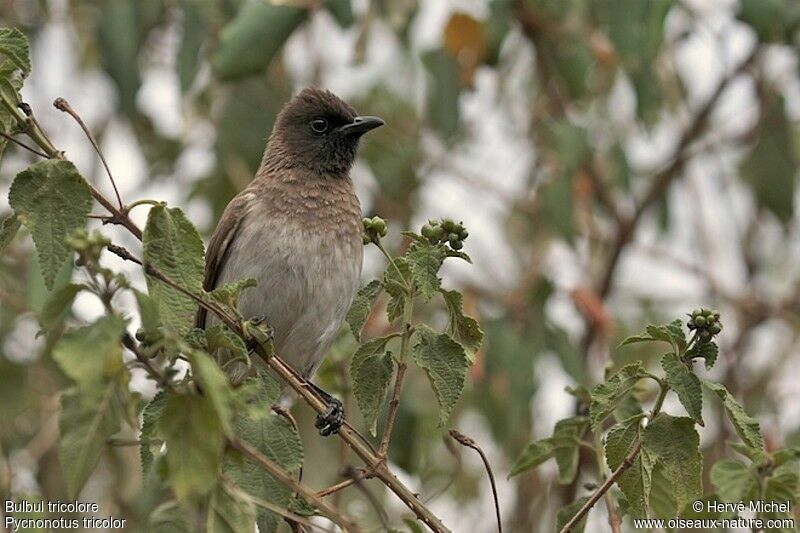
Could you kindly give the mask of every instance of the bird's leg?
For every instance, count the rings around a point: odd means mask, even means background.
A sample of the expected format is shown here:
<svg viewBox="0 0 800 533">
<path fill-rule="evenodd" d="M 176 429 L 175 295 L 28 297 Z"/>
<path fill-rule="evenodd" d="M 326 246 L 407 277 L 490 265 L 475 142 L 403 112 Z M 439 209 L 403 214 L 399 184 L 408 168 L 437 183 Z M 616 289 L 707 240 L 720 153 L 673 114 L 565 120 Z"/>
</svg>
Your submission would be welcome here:
<svg viewBox="0 0 800 533">
<path fill-rule="evenodd" d="M 307 384 L 317 392 L 317 393 L 328 405 L 326 412 L 317 415 L 315 425 L 319 430 L 321 436 L 328 436 L 337 433 L 344 422 L 344 407 L 342 402 L 308 380 Z"/>
<path fill-rule="evenodd" d="M 258 344 L 266 344 L 274 339 L 274 329 L 267 324 L 267 319 L 265 315 L 261 315 L 250 318 L 242 324 L 242 329 L 250 335 L 251 339 L 248 346 L 250 352 L 254 351 Z"/>
</svg>

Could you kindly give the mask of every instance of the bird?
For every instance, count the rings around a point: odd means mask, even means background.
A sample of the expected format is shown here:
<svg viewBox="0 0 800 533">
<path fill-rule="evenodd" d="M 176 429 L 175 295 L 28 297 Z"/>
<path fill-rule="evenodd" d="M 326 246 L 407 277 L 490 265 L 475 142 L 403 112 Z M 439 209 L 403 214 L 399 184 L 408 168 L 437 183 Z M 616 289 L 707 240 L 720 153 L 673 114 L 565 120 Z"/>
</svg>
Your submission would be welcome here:
<svg viewBox="0 0 800 533">
<path fill-rule="evenodd" d="M 228 203 L 206 248 L 205 291 L 247 278 L 254 278 L 258 285 L 242 292 L 238 304 L 243 317 L 264 320 L 271 328 L 275 352 L 311 385 L 329 405 L 327 411 L 317 417 L 316 425 L 323 436 L 337 433 L 344 419 L 342 403 L 310 381 L 329 350 L 341 327 L 359 285 L 363 255 L 363 228 L 361 207 L 350 173 L 361 137 L 385 122 L 373 116 L 360 116 L 353 107 L 328 90 L 311 87 L 304 89 L 285 104 L 277 116 L 259 167 L 252 181 Z M 200 308 L 196 318 L 196 327 L 203 328 L 219 322 Z"/>
</svg>

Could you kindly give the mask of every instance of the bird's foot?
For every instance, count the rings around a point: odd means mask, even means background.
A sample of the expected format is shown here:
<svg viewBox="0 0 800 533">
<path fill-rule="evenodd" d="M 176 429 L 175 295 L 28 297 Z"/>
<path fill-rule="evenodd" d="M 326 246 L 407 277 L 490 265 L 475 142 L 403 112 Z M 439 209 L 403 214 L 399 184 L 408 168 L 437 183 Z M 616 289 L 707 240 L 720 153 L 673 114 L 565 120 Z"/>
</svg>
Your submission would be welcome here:
<svg viewBox="0 0 800 533">
<path fill-rule="evenodd" d="M 318 414 L 315 422 L 315 426 L 319 431 L 321 436 L 327 436 L 337 434 L 344 422 L 344 407 L 342 402 L 317 386 L 309 382 L 312 388 L 314 388 L 321 398 L 329 404 L 325 413 Z"/>
<path fill-rule="evenodd" d="M 267 344 L 274 339 L 274 330 L 267 322 L 266 316 L 262 315 L 260 316 L 252 317 L 244 323 L 242 329 L 248 333 L 251 339 L 251 346 L 247 346 L 251 351 L 255 349 L 258 344 L 263 345 Z"/>
</svg>

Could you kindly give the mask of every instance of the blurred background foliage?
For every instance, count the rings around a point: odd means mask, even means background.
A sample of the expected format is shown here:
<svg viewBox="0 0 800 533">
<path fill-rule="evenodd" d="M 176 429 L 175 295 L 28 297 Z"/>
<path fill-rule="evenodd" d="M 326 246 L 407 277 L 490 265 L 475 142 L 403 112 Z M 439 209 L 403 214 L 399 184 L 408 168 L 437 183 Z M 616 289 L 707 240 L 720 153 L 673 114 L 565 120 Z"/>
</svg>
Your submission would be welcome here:
<svg viewBox="0 0 800 533">
<path fill-rule="evenodd" d="M 252 179 L 277 112 L 294 91 L 309 84 L 330 87 L 364 113 L 382 116 L 388 124 L 365 139 L 354 173 L 366 215 L 381 214 L 395 230 L 420 226 L 428 217 L 448 215 L 464 220 L 472 235 L 466 249 L 475 259 L 475 267 L 454 266 L 444 273 L 465 292 L 467 311 L 479 317 L 488 339 L 451 423 L 486 447 L 499 478 L 530 439 L 549 435 L 556 420 L 580 408 L 563 387 L 594 384 L 610 368 L 640 357 L 652 363 L 659 354 L 615 349 L 620 339 L 649 321 L 667 321 L 699 304 L 720 308 L 726 328 L 720 340 L 722 360 L 713 372 L 760 420 L 769 448 L 800 443 L 798 316 L 800 309 L 800 226 L 796 212 L 800 108 L 799 50 L 800 5 L 790 0 L 283 0 L 0 0 L 0 26 L 21 28 L 33 42 L 33 74 L 22 92 L 47 130 L 90 179 L 105 188 L 97 163 L 76 129 L 49 106 L 56 96 L 66 96 L 101 140 L 127 202 L 149 197 L 187 206 L 195 222 L 208 234 L 230 198 Z M 3 251 L 0 269 L 0 493 L 36 493 L 49 500 L 65 499 L 55 451 L 57 392 L 65 381 L 48 354 L 54 339 L 37 337 L 37 316 L 47 292 L 36 268 L 29 239 L 19 237 Z M 454 531 L 493 530 L 489 488 L 475 457 L 459 452 L 437 427 L 435 403 L 423 380 L 411 379 L 404 394 L 391 456 Z M 548 531 L 560 506 L 585 493 L 594 472 L 587 467 L 572 485 L 559 486 L 554 468 L 543 468 L 500 484 L 503 517 L 511 531 Z M 135 447 L 110 447 L 102 470 L 86 488 L 83 499 L 101 501 L 111 515 L 133 519 L 145 508 Z M 336 481 L 343 465 L 353 461 L 335 441 L 320 441 L 309 428 L 310 412 L 297 408 L 306 435 L 306 480 L 319 486 Z M 349 399 L 347 369 L 354 341 L 345 333 L 318 379 Z M 731 451 L 726 445 L 731 429 L 710 412 L 702 440 L 707 466 Z M 10 146 L 0 168 L 1 212 L 12 176 L 30 162 L 29 155 Z M 371 513 L 364 497 L 356 491 L 343 495 L 354 517 Z M 69 320 L 87 319 L 102 312 L 79 298 Z M 376 318 L 368 323 L 367 334 L 378 334 L 387 326 Z M 589 523 L 604 530 L 603 509 L 597 508 Z M 365 273 L 375 272 L 381 259 L 368 253 Z M 133 385 L 145 395 L 151 394 L 144 379 Z M 350 399 L 350 418 L 361 416 Z"/>
</svg>

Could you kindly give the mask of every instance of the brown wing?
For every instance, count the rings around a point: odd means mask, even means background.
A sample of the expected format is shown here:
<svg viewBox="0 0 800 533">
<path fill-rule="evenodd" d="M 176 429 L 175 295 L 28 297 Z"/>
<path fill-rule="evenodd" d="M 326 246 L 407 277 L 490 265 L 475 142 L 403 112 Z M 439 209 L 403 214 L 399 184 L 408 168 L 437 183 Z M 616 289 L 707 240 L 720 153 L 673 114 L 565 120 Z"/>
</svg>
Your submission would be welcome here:
<svg viewBox="0 0 800 533">
<path fill-rule="evenodd" d="M 209 291 L 213 290 L 216 286 L 217 281 L 227 259 L 229 246 L 235 236 L 246 213 L 251 193 L 244 190 L 229 203 L 215 229 L 206 252 L 206 261 L 205 276 L 203 286 L 204 290 Z M 207 313 L 206 309 L 200 307 L 196 316 L 195 326 L 201 328 L 205 327 Z"/>
</svg>

